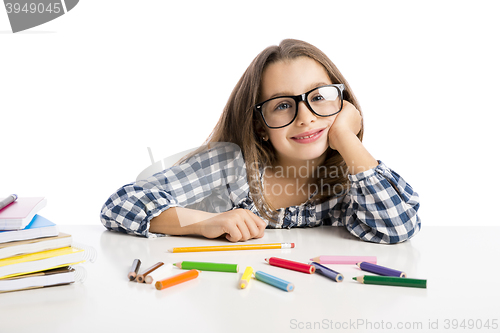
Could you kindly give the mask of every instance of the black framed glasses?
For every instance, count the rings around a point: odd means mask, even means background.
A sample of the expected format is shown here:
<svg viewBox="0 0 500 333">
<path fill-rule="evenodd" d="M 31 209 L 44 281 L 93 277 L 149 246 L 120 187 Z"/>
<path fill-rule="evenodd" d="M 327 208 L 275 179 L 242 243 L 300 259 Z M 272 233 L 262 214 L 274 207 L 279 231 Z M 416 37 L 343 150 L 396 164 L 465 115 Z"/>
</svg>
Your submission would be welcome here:
<svg viewBox="0 0 500 333">
<path fill-rule="evenodd" d="M 311 112 L 320 117 L 326 117 L 334 115 L 340 112 L 343 106 L 343 96 L 344 84 L 332 84 L 318 87 L 300 95 L 292 96 L 280 96 L 269 99 L 254 106 L 254 110 L 260 113 L 266 125 L 270 128 L 281 128 L 290 125 L 295 119 L 298 113 L 298 104 L 303 101 Z"/>
</svg>

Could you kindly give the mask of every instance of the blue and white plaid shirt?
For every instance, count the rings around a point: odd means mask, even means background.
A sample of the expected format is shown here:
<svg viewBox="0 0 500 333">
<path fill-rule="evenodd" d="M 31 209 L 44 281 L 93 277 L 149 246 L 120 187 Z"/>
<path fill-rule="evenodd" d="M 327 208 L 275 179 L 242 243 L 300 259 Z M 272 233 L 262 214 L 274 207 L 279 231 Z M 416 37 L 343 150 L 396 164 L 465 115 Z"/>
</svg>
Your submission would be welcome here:
<svg viewBox="0 0 500 333">
<path fill-rule="evenodd" d="M 261 217 L 249 192 L 245 163 L 241 151 L 236 145 L 219 143 L 207 150 L 193 156 L 183 163 L 165 170 L 145 180 L 123 186 L 106 201 L 101 211 L 101 222 L 108 229 L 135 235 L 150 237 L 163 236 L 149 232 L 150 220 L 171 207 L 184 207 L 217 213 L 239 208 L 247 209 Z M 307 202 L 302 205 L 279 209 L 277 222 L 265 220 L 270 228 L 312 227 L 321 225 L 344 226 L 350 233 L 363 240 L 378 243 L 397 243 L 405 241 L 420 231 L 421 223 L 417 213 L 419 206 L 419 195 L 397 174 L 380 162 L 378 166 L 373 169 L 354 175 L 349 175 L 350 184 L 349 191 L 344 196 L 334 197 L 321 203 Z"/>
</svg>

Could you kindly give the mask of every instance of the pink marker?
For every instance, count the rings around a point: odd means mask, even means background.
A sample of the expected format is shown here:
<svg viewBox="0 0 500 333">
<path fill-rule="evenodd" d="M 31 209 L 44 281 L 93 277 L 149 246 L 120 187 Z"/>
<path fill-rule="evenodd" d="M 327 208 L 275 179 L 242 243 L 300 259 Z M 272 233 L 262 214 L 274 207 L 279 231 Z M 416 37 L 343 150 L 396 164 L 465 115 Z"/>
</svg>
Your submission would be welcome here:
<svg viewBox="0 0 500 333">
<path fill-rule="evenodd" d="M 324 255 L 322 256 L 316 257 L 309 260 L 322 264 L 351 264 L 355 265 L 359 262 L 366 262 L 376 264 L 377 260 L 376 256 L 328 256 Z"/>
</svg>

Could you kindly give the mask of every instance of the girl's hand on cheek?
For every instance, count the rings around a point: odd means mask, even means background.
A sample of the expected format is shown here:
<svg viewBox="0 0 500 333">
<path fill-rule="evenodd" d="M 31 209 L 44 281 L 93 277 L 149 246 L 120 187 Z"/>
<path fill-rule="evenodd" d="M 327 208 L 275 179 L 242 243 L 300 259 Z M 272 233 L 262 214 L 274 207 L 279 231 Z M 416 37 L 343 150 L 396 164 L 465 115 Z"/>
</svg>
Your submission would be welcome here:
<svg viewBox="0 0 500 333">
<path fill-rule="evenodd" d="M 361 124 L 362 118 L 360 113 L 351 102 L 343 100 L 343 107 L 340 113 L 338 113 L 332 125 L 329 130 L 328 136 L 329 140 L 329 144 L 332 149 L 336 149 L 335 147 L 337 142 L 343 138 L 341 137 L 347 134 L 352 133 L 356 135 L 360 132 L 361 128 Z"/>
</svg>

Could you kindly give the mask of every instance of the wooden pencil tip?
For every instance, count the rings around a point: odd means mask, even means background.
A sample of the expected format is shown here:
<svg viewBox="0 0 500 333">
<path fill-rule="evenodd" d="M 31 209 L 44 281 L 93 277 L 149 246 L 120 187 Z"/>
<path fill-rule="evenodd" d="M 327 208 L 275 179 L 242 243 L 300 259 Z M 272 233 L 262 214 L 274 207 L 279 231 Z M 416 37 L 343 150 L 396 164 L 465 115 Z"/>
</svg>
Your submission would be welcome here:
<svg viewBox="0 0 500 333">
<path fill-rule="evenodd" d="M 172 253 L 173 251 L 173 249 L 167 249 L 169 250 L 167 251 Z"/>
</svg>

